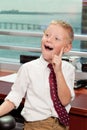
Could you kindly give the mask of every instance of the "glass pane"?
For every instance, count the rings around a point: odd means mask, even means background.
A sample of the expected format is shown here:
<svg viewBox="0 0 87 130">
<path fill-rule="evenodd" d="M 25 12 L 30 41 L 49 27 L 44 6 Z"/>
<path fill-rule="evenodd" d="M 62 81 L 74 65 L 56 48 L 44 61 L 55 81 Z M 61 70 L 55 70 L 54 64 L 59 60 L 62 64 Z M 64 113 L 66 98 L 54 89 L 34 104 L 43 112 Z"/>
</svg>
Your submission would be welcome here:
<svg viewBox="0 0 87 130">
<path fill-rule="evenodd" d="M 22 1 L 14 0 L 16 1 L 8 0 L 4 0 L 0 2 L 0 30 L 4 30 L 9 31 L 9 30 L 31 32 L 40 32 L 42 33 L 45 28 L 46 28 L 50 21 L 56 19 L 60 19 L 64 20 L 68 22 L 73 26 L 74 32 L 76 34 L 82 34 L 87 33 L 87 21 L 87 1 L 85 0 L 55 0 L 55 2 L 52 0 L 37 0 L 27 1 L 29 0 Z M 0 45 L 22 46 L 25 47 L 40 47 L 41 45 L 41 37 L 38 38 L 34 37 L 26 37 L 14 36 L 0 35 Z M 7 58 L 11 58 L 18 59 L 21 53 L 22 54 L 30 54 L 29 52 L 16 51 L 10 50 L 11 51 L 7 50 L 0 49 L 0 57 Z M 73 44 L 73 48 L 72 50 L 82 51 L 86 51 L 87 47 L 87 43 L 86 41 L 74 40 Z M 33 55 L 39 55 L 35 53 L 34 53 L 30 53 Z"/>
</svg>

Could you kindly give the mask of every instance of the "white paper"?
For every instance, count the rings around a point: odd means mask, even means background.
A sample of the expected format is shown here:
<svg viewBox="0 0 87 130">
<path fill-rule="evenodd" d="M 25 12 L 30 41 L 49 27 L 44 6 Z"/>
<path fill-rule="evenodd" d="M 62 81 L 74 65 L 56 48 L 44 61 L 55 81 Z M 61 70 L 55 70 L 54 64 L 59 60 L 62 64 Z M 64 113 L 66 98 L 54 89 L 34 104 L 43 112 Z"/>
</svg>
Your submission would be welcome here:
<svg viewBox="0 0 87 130">
<path fill-rule="evenodd" d="M 17 76 L 17 73 L 13 73 L 15 74 L 12 74 L 5 76 L 0 77 L 0 81 L 10 82 L 14 83 Z"/>
</svg>

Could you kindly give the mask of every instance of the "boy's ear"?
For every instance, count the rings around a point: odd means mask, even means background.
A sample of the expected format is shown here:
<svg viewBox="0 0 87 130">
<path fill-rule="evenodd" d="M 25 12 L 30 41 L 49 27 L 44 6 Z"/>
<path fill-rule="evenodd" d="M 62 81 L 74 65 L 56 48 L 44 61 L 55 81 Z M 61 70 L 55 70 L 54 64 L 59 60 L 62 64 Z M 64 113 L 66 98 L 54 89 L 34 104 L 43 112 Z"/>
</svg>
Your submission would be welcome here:
<svg viewBox="0 0 87 130">
<path fill-rule="evenodd" d="M 72 44 L 67 44 L 64 49 L 64 53 L 66 53 L 70 51 L 72 47 Z"/>
</svg>

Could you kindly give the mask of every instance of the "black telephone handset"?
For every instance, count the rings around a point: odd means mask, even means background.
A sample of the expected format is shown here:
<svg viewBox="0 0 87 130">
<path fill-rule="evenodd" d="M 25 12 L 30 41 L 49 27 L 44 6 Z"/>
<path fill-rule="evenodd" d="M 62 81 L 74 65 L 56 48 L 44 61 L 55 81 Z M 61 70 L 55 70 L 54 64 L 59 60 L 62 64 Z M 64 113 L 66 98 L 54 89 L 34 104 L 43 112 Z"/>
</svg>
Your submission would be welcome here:
<svg viewBox="0 0 87 130">
<path fill-rule="evenodd" d="M 83 87 L 87 88 L 87 79 L 82 79 L 75 81 L 75 87 L 73 88 L 78 88 Z"/>
</svg>

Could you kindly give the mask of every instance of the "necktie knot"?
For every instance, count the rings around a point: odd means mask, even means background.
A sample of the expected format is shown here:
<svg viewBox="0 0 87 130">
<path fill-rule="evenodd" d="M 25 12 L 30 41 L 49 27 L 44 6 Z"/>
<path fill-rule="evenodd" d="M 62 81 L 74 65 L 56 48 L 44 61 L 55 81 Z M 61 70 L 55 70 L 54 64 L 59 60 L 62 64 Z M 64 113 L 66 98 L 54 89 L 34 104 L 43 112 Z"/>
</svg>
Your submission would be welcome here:
<svg viewBox="0 0 87 130">
<path fill-rule="evenodd" d="M 53 68 L 52 64 L 48 64 L 48 68 L 52 71 L 50 72 L 54 71 Z"/>
</svg>

